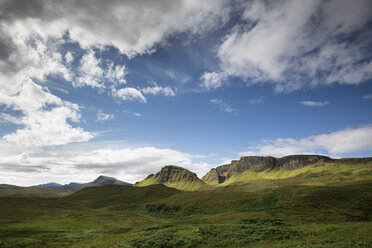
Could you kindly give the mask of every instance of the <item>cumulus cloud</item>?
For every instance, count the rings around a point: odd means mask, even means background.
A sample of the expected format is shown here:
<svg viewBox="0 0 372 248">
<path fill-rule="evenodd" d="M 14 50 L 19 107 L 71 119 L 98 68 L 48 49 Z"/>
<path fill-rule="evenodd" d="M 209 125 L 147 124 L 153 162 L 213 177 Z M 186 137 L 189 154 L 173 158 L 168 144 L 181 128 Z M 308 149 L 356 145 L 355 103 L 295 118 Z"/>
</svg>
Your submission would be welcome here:
<svg viewBox="0 0 372 248">
<path fill-rule="evenodd" d="M 230 104 L 227 104 L 224 100 L 220 99 L 211 99 L 210 102 L 211 103 L 215 105 L 219 108 L 220 111 L 228 113 L 236 113 L 236 109 L 233 108 L 228 105 Z"/>
<path fill-rule="evenodd" d="M 139 100 L 144 103 L 148 102 L 147 101 L 147 100 L 143 95 L 140 90 L 134 89 L 136 88 L 127 87 L 125 88 L 120 89 L 116 92 L 116 96 L 123 100 L 128 101 Z"/>
<path fill-rule="evenodd" d="M 329 102 L 327 101 L 323 101 L 319 102 L 315 101 L 302 101 L 301 104 L 305 106 L 312 107 L 321 107 L 329 104 Z"/>
<path fill-rule="evenodd" d="M 59 36 L 46 37 L 36 34 L 31 37 L 29 31 L 32 27 L 25 26 L 13 19 L 10 11 L 0 17 L 0 33 L 4 34 L 0 39 L 0 44 L 6 38 L 6 47 L 2 47 L 0 59 L 0 105 L 4 106 L 2 120 L 17 124 L 16 130 L 1 137 L 0 142 L 5 151 L 9 146 L 14 150 L 22 150 L 28 147 L 37 147 L 62 145 L 74 142 L 81 142 L 89 140 L 94 137 L 93 133 L 84 130 L 78 126 L 81 117 L 79 106 L 68 101 L 63 100 L 50 92 L 44 83 L 49 75 L 58 76 L 69 82 L 72 78 L 72 74 L 64 64 L 64 59 L 58 49 L 58 43 L 62 40 Z M 10 3 L 2 1 L 0 5 L 7 4 L 14 7 L 15 2 Z M 10 113 L 17 113 L 10 118 Z"/>
<path fill-rule="evenodd" d="M 73 62 L 74 58 L 71 52 L 70 51 L 66 53 L 65 56 L 65 60 L 68 65 L 69 65 Z"/>
<path fill-rule="evenodd" d="M 143 94 L 158 95 L 171 96 L 175 96 L 175 92 L 168 86 L 164 87 L 159 86 L 156 82 L 152 82 L 153 86 L 152 87 L 148 87 L 141 89 L 141 90 Z"/>
<path fill-rule="evenodd" d="M 112 114 L 107 114 L 102 112 L 102 110 L 99 110 L 97 114 L 97 119 L 95 120 L 99 121 L 103 121 L 110 120 L 114 119 L 115 116 Z"/>
<path fill-rule="evenodd" d="M 10 25 L 20 24 L 28 28 L 28 33 L 36 32 L 43 36 L 58 35 L 68 32 L 71 40 L 76 41 L 84 48 L 96 47 L 110 45 L 117 47 L 122 53 L 132 56 L 153 51 L 154 44 L 158 43 L 172 33 L 187 31 L 193 34 L 199 34 L 227 20 L 228 9 L 222 1 L 204 1 L 188 0 L 181 1 L 163 0 L 155 2 L 151 1 L 127 1 L 109 0 L 104 2 L 96 0 L 92 1 L 70 1 L 66 4 L 56 0 L 40 1 L 42 0 L 28 1 L 26 5 L 23 0 L 3 0 L 0 6 L 2 10 L 2 21 Z M 3 52 L 4 56 L 8 56 L 12 43 L 7 41 L 7 49 Z M 4 44 L 6 40 L 2 39 Z"/>
<path fill-rule="evenodd" d="M 125 78 L 127 71 L 125 65 L 116 65 L 116 67 L 112 61 L 105 69 L 101 64 L 101 60 L 96 57 L 93 50 L 88 50 L 86 54 L 81 58 L 80 63 L 78 70 L 76 79 L 72 84 L 77 87 L 88 86 L 102 90 L 109 85 L 111 89 L 116 87 L 115 86 L 122 84 L 126 84 L 126 80 Z"/>
<path fill-rule="evenodd" d="M 343 84 L 359 84 L 372 77 L 372 66 L 370 46 L 372 42 L 372 33 L 366 26 L 372 18 L 371 2 L 367 0 L 347 1 L 310 1 L 282 0 L 280 1 L 251 1 L 246 3 L 245 10 L 241 18 L 243 22 L 237 24 L 227 36 L 218 49 L 218 54 L 221 64 L 221 69 L 229 75 L 241 77 L 251 84 L 268 81 L 274 83 L 277 91 L 289 91 L 308 86 L 315 86 L 321 84 L 329 84 L 337 82 Z M 363 29 L 363 32 L 355 33 Z"/>
<path fill-rule="evenodd" d="M 261 144 L 251 147 L 249 151 L 240 153 L 241 156 L 248 155 L 277 156 L 275 157 L 297 154 L 322 154 L 335 155 L 337 156 L 345 154 L 367 151 L 372 149 L 372 127 L 369 126 L 362 127 L 353 129 L 349 128 L 343 130 L 325 134 L 315 135 L 300 139 L 286 138 L 281 138 L 273 140 L 264 140 Z"/>
<path fill-rule="evenodd" d="M 223 86 L 226 82 L 225 83 L 226 78 L 226 74 L 222 73 L 210 72 L 205 72 L 200 78 L 201 81 L 200 86 L 206 89 L 211 90 L 219 88 Z"/>
<path fill-rule="evenodd" d="M 173 149 L 164 149 L 153 147 L 140 147 L 136 148 L 124 147 L 105 147 L 98 149 L 90 149 L 86 150 L 80 148 L 72 147 L 66 151 L 66 149 L 54 151 L 43 151 L 23 152 L 21 155 L 0 157 L 0 170 L 7 173 L 0 173 L 0 181 L 4 183 L 8 183 L 23 185 L 33 185 L 42 182 L 47 182 L 54 181 L 62 183 L 67 183 L 71 181 L 86 182 L 94 179 L 101 174 L 110 175 L 122 180 L 133 183 L 143 179 L 149 174 L 157 172 L 162 167 L 169 164 L 174 164 L 182 166 L 195 172 L 201 176 L 210 169 L 210 165 L 203 163 L 197 163 L 192 160 L 196 155 L 184 153 Z M 35 180 L 35 174 L 39 176 Z"/>
<path fill-rule="evenodd" d="M 99 65 L 100 61 L 95 57 L 94 52 L 93 50 L 89 50 L 81 59 L 80 61 L 80 65 L 79 69 L 80 77 L 77 78 L 76 82 L 74 82 L 74 86 L 80 86 L 87 85 L 92 87 L 95 88 L 95 87 L 100 88 L 104 87 L 104 82 L 102 82 L 102 79 L 104 71 Z"/>
<path fill-rule="evenodd" d="M 66 79 L 70 79 L 70 75 L 68 71 L 62 64 L 62 58 L 59 53 L 56 53 L 53 46 L 47 48 L 42 40 L 36 39 L 34 47 L 26 47 L 21 41 L 19 45 L 25 52 L 16 73 L 12 74 L 0 73 L 0 105 L 4 106 L 9 110 L 19 111 L 20 114 L 11 118 L 5 112 L 1 119 L 18 124 L 17 130 L 2 137 L 1 142 L 16 144 L 21 147 L 37 147 L 59 145 L 67 144 L 73 142 L 79 142 L 86 141 L 92 138 L 94 134 L 83 130 L 81 127 L 71 125 L 69 121 L 77 124 L 81 118 L 80 113 L 79 106 L 70 102 L 64 100 L 54 95 L 45 87 L 40 86 L 33 80 L 38 80 L 43 81 L 47 75 L 51 75 L 55 74 L 60 75 Z M 8 66 L 5 64 L 0 64 L 0 71 Z M 25 59 L 30 63 L 22 63 Z"/>
</svg>

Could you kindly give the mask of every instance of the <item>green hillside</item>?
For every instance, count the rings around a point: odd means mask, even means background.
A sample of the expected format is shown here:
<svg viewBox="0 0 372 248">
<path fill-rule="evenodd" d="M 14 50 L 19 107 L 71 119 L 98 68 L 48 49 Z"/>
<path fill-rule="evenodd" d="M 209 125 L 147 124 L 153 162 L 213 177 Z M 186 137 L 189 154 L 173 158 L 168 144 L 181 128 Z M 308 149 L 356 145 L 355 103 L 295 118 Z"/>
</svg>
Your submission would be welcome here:
<svg viewBox="0 0 372 248">
<path fill-rule="evenodd" d="M 325 185 L 333 183 L 352 181 L 372 180 L 372 162 L 358 164 L 352 163 L 346 163 L 336 161 L 338 162 L 324 162 L 320 164 L 309 165 L 300 169 L 290 170 L 281 169 L 277 170 L 268 170 L 260 172 L 256 172 L 252 170 L 248 170 L 233 176 L 221 184 L 216 186 L 226 186 L 236 184 L 243 184 L 255 182 L 258 184 L 263 181 L 281 184 L 282 183 L 290 184 L 313 185 Z"/>
<path fill-rule="evenodd" d="M 283 247 L 327 248 L 372 247 L 372 193 L 371 162 L 365 159 L 321 160 L 304 165 L 286 158 L 284 162 L 292 166 L 272 169 L 249 168 L 230 176 L 225 181 L 214 186 L 208 185 L 197 178 L 195 174 L 182 168 L 174 166 L 164 166 L 162 170 L 140 182 L 135 186 L 107 185 L 84 188 L 67 196 L 55 198 L 35 197 L 19 197 L 0 196 L 0 247 L 117 247 L 140 248 L 195 247 Z M 4 190 L 21 190 L 17 186 L 1 185 Z M 241 164 L 233 168 L 236 172 L 241 169 Z M 173 187 L 183 188 L 187 190 L 180 190 Z"/>
<path fill-rule="evenodd" d="M 196 174 L 184 168 L 172 165 L 169 165 L 164 167 L 158 172 L 156 174 L 152 174 L 143 180 L 135 184 L 135 186 L 140 187 L 156 184 L 162 184 L 176 189 L 192 191 L 203 190 L 209 189 L 210 187 L 198 178 Z"/>
<path fill-rule="evenodd" d="M 274 163 L 268 166 L 264 165 L 260 168 L 256 167 L 252 167 L 245 162 L 252 157 L 243 157 L 240 161 L 240 166 L 236 161 L 213 169 L 202 178 L 203 181 L 210 185 L 217 187 L 232 186 L 239 187 L 240 190 L 247 190 L 254 191 L 267 188 L 271 188 L 284 185 L 322 185 L 335 184 L 345 182 L 354 182 L 368 180 L 372 180 L 372 158 L 338 159 L 332 159 L 324 157 L 319 159 L 309 160 L 301 164 L 299 159 L 290 160 L 285 156 L 285 163 Z M 297 165 L 291 168 L 282 167 L 287 164 Z M 222 181 L 218 181 L 216 177 L 225 177 Z M 306 155 L 302 155 L 301 159 L 306 158 Z M 291 156 L 292 159 L 297 156 Z M 271 157 L 269 158 L 276 159 Z"/>
<path fill-rule="evenodd" d="M 182 191 L 161 185 L 134 187 L 111 185 L 87 188 L 63 198 L 7 197 L 0 198 L 0 247 L 156 247 L 309 247 L 371 247 L 372 241 L 370 234 L 372 230 L 372 181 L 360 181 L 328 186 L 282 186 L 272 190 L 253 192 L 239 191 L 233 187 L 220 187 L 212 191 Z"/>
<path fill-rule="evenodd" d="M 19 187 L 11 185 L 0 185 L 0 197 L 5 197 L 9 196 L 10 197 L 61 197 L 66 196 L 74 192 L 76 190 L 69 188 L 49 188 L 27 187 Z"/>
</svg>

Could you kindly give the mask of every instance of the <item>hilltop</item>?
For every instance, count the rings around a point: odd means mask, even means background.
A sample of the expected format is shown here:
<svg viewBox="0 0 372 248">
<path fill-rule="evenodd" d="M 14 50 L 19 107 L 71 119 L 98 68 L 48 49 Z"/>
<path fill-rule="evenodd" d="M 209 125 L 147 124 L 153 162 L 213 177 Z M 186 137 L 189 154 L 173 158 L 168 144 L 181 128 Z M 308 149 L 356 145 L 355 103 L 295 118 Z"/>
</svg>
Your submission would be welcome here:
<svg viewBox="0 0 372 248">
<path fill-rule="evenodd" d="M 81 189 L 87 187 L 96 186 L 100 186 L 109 184 L 120 185 L 124 185 L 128 186 L 132 185 L 132 184 L 118 180 L 118 179 L 111 177 L 101 175 L 91 182 L 85 183 L 81 183 L 71 182 L 67 184 L 62 185 L 54 182 L 47 183 L 45 184 L 40 184 L 32 187 L 51 188 L 76 188 Z"/>
<path fill-rule="evenodd" d="M 132 184 L 124 182 L 114 178 L 101 175 L 91 182 L 85 183 L 80 183 L 72 182 L 64 185 L 53 182 L 48 183 L 44 184 L 40 184 L 35 186 L 27 187 L 16 186 L 14 185 L 0 184 L 0 196 L 6 196 L 29 197 L 33 196 L 46 197 L 60 197 L 68 195 L 72 193 L 88 187 L 93 187 L 97 186 L 110 185 L 131 186 Z"/>
<path fill-rule="evenodd" d="M 200 190 L 208 188 L 208 187 L 203 181 L 198 178 L 196 174 L 184 168 L 173 165 L 168 165 L 163 167 L 160 171 L 155 174 L 151 174 L 143 180 L 135 184 L 135 186 L 146 186 L 154 184 L 163 184 L 169 187 L 177 188 L 177 189 L 193 191 L 194 190 Z"/>
<path fill-rule="evenodd" d="M 315 155 L 292 155 L 280 158 L 257 156 L 244 156 L 237 160 L 232 160 L 230 164 L 225 164 L 212 169 L 201 179 L 206 183 L 215 186 L 224 186 L 239 183 L 243 183 L 263 179 L 269 180 L 290 179 L 296 178 L 298 183 L 304 183 L 312 180 L 323 181 L 328 183 L 340 181 L 349 181 L 361 179 L 369 179 L 372 175 L 372 158 L 353 158 L 333 159 L 327 156 Z"/>
</svg>

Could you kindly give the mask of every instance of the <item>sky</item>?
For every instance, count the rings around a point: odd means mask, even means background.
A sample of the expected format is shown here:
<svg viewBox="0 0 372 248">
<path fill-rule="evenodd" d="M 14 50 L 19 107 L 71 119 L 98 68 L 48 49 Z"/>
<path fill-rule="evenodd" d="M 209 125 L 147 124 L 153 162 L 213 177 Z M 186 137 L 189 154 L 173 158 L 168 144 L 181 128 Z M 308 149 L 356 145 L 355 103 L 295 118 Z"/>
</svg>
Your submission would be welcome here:
<svg viewBox="0 0 372 248">
<path fill-rule="evenodd" d="M 133 183 L 169 164 L 179 165 L 202 176 L 212 168 L 243 156 L 255 155 L 280 157 L 295 154 L 324 154 L 335 158 L 372 156 L 372 2 L 368 0 L 278 0 L 257 1 L 187 0 L 126 0 L 83 0 L 79 1 L 37 0 L 0 0 L 0 183 L 28 186 L 50 182 L 62 183 L 91 181 L 100 175 L 112 176 L 123 181 Z"/>
</svg>

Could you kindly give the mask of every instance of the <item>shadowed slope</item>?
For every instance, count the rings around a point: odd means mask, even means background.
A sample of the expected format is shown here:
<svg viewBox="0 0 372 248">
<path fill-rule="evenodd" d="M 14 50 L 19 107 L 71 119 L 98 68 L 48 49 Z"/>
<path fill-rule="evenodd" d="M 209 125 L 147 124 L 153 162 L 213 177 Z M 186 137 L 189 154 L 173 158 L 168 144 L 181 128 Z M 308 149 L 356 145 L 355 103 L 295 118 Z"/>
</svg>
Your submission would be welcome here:
<svg viewBox="0 0 372 248">
<path fill-rule="evenodd" d="M 135 186 L 140 186 L 138 187 L 145 186 L 155 184 L 163 184 L 167 186 L 183 190 L 192 191 L 198 190 L 207 189 L 208 187 L 204 182 L 199 179 L 195 173 L 193 173 L 186 169 L 173 165 L 169 165 L 162 168 L 158 173 L 149 175 L 147 178 L 135 184 Z"/>
</svg>

